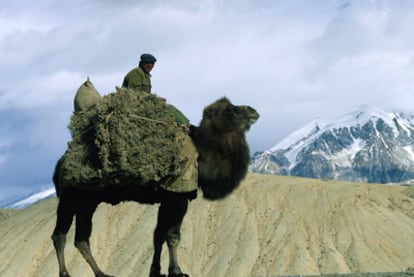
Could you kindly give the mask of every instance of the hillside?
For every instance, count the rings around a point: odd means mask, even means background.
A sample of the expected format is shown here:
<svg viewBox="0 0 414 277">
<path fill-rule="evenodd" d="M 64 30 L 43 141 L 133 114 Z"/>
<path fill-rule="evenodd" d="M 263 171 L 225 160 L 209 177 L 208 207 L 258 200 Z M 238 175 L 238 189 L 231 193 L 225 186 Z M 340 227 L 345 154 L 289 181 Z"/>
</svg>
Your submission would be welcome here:
<svg viewBox="0 0 414 277">
<path fill-rule="evenodd" d="M 235 194 L 221 202 L 207 202 L 200 197 L 191 203 L 182 231 L 182 241 L 179 251 L 182 268 L 192 276 L 220 277 L 255 276 L 338 274 L 368 272 L 401 272 L 414 264 L 414 200 L 406 195 L 413 194 L 414 187 L 372 185 L 282 176 L 250 174 Z M 129 202 L 114 207 L 104 204 L 100 205 L 94 217 L 94 229 L 91 241 L 93 251 L 102 268 L 116 276 L 148 276 L 152 251 L 152 233 L 155 226 L 157 206 L 147 206 Z M 43 277 L 58 276 L 57 262 L 50 237 L 55 221 L 56 198 L 50 198 L 21 211 L 0 210 L 0 276 Z M 92 272 L 73 246 L 73 231 L 72 227 L 66 248 L 68 269 L 73 276 L 93 277 Z M 167 268 L 167 251 L 164 251 L 163 268 Z"/>
</svg>

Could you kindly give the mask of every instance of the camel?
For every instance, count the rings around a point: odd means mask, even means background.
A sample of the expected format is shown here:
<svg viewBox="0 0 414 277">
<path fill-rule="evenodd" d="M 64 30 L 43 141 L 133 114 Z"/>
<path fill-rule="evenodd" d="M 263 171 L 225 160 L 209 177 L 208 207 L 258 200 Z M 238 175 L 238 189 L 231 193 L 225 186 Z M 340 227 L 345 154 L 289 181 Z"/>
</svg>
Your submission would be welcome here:
<svg viewBox="0 0 414 277">
<path fill-rule="evenodd" d="M 188 203 L 197 196 L 197 191 L 179 193 L 166 190 L 153 186 L 142 186 L 135 184 L 127 184 L 117 187 L 110 187 L 99 190 L 89 190 L 65 184 L 61 172 L 60 160 L 56 166 L 53 178 L 59 200 L 57 211 L 57 221 L 52 237 L 58 260 L 60 277 L 70 277 L 65 264 L 64 249 L 66 241 L 66 236 L 74 217 L 76 218 L 75 245 L 93 271 L 96 277 L 114 277 L 105 273 L 100 269 L 92 255 L 89 240 L 92 230 L 92 216 L 99 203 L 106 202 L 114 205 L 124 201 L 134 201 L 144 204 L 160 204 L 153 239 L 154 252 L 149 277 L 166 277 L 161 272 L 160 262 L 162 246 L 166 241 L 169 251 L 169 260 L 168 277 L 188 277 L 188 274 L 183 273 L 178 263 L 177 250 L 180 239 L 180 228 L 188 207 Z M 204 109 L 202 119 L 198 127 L 192 126 L 190 132 L 190 136 L 198 152 L 198 186 L 203 193 L 203 197 L 209 200 L 223 199 L 236 189 L 246 174 L 250 158 L 248 145 L 245 136 L 251 125 L 260 117 L 256 110 L 248 106 L 235 106 L 227 98 L 223 97 Z"/>
</svg>

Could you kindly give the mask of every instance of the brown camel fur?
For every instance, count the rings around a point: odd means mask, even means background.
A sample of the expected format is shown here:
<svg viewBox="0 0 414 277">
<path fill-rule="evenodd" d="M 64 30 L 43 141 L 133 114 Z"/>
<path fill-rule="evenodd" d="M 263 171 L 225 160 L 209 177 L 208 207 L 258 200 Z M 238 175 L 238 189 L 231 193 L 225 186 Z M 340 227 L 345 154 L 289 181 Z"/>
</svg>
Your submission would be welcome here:
<svg viewBox="0 0 414 277">
<path fill-rule="evenodd" d="M 114 205 L 120 202 L 129 200 L 147 204 L 160 203 L 157 225 L 154 232 L 154 250 L 153 259 L 150 271 L 150 277 L 162 277 L 160 263 L 162 244 L 166 241 L 169 249 L 169 277 L 184 277 L 189 276 L 182 272 L 177 260 L 177 249 L 180 238 L 180 228 L 188 206 L 188 202 L 196 197 L 196 191 L 181 193 L 173 192 L 161 189 L 157 186 L 142 186 L 135 184 L 124 184 L 118 187 L 106 188 L 98 191 L 85 189 L 68 185 L 62 178 L 60 160 L 56 166 L 53 179 L 59 199 L 57 211 L 57 221 L 52 237 L 58 260 L 60 277 L 70 277 L 65 264 L 64 249 L 66 241 L 66 236 L 74 217 L 76 217 L 75 245 L 93 270 L 96 277 L 112 277 L 102 272 L 91 253 L 89 241 L 92 229 L 92 216 L 99 203 L 106 202 Z M 248 106 L 235 106 L 226 98 L 222 98 L 205 108 L 200 126 L 191 128 L 191 137 L 197 149 L 199 155 L 198 162 L 199 175 L 198 184 L 202 191 L 205 198 L 211 200 L 222 199 L 231 193 L 240 183 L 246 174 L 249 161 L 249 149 L 245 138 L 245 134 L 253 123 L 258 119 L 259 115 L 254 109 Z"/>
</svg>

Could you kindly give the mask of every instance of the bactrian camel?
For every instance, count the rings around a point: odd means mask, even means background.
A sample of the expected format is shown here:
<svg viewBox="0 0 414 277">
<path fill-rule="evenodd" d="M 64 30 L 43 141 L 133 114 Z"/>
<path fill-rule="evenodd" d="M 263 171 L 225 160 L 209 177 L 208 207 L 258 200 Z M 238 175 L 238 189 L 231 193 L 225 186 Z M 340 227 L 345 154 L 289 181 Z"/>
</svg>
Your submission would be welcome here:
<svg viewBox="0 0 414 277">
<path fill-rule="evenodd" d="M 96 190 L 89 190 L 67 184 L 62 178 L 60 162 L 58 162 L 53 177 L 59 201 L 57 209 L 57 221 L 52 237 L 58 260 L 60 277 L 69 277 L 65 262 L 64 251 L 66 236 L 74 218 L 76 218 L 75 245 L 92 269 L 96 277 L 111 277 L 100 269 L 91 253 L 89 241 L 92 230 L 92 216 L 99 203 L 106 202 L 114 205 L 121 202 L 130 200 L 145 204 L 159 203 L 158 221 L 153 236 L 154 249 L 153 258 L 149 276 L 154 277 L 166 276 L 161 273 L 160 261 L 162 246 L 166 240 L 169 251 L 169 277 L 185 277 L 190 276 L 182 272 L 177 260 L 177 249 L 180 239 L 180 228 L 190 200 L 196 197 L 196 191 L 181 193 L 173 192 L 161 189 L 159 187 L 128 184 Z M 198 127 L 192 127 L 190 134 L 198 153 L 198 186 L 206 199 L 213 200 L 224 198 L 237 188 L 246 174 L 250 156 L 245 134 L 253 123 L 258 119 L 259 115 L 256 110 L 248 106 L 235 106 L 226 98 L 221 98 L 204 109 L 202 119 Z"/>
</svg>

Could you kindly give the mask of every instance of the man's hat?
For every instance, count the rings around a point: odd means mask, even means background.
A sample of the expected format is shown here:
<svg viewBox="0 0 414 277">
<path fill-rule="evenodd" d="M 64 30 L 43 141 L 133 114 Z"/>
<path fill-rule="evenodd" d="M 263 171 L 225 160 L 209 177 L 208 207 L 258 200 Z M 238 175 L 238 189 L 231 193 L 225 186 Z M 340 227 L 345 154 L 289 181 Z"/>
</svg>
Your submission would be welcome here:
<svg viewBox="0 0 414 277">
<path fill-rule="evenodd" d="M 155 57 L 153 55 L 149 54 L 142 54 L 140 58 L 142 63 L 155 63 L 157 61 Z"/>
</svg>

